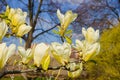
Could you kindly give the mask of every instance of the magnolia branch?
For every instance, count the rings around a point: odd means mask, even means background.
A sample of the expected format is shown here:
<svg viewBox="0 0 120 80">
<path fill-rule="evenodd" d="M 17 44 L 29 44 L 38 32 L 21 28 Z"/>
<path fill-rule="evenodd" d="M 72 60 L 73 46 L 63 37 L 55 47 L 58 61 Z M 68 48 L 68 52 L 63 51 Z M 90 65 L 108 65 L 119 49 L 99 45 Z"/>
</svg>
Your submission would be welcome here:
<svg viewBox="0 0 120 80">
<path fill-rule="evenodd" d="M 32 72 L 42 72 L 40 71 L 44 69 L 40 68 L 36 68 L 38 69 L 34 69 L 22 70 L 4 70 L 0 72 L 0 78 L 4 77 L 5 75 L 12 74 L 18 74 Z M 59 66 L 57 67 L 49 67 L 48 70 L 58 70 L 62 68 L 64 70 L 70 70 L 68 69 L 63 66 Z"/>
<path fill-rule="evenodd" d="M 58 24 L 54 26 L 53 27 L 42 32 L 37 34 L 35 37 L 32 38 L 35 39 L 39 36 L 53 29 L 58 25 L 60 24 Z"/>
<path fill-rule="evenodd" d="M 41 69 L 43 72 L 43 69 L 40 67 L 37 68 L 25 70 L 5 70 L 5 69 L 1 71 L 0 72 L 0 78 L 4 77 L 5 75 L 12 74 L 19 74 L 24 73 L 33 72 L 31 73 L 41 72 Z M 68 65 L 69 65 L 69 63 L 81 63 L 83 61 L 74 61 L 72 62 L 68 62 L 68 64 L 67 63 L 66 66 L 61 66 L 52 67 L 48 67 L 48 70 L 59 70 L 60 69 L 73 72 L 79 69 L 71 70 L 69 69 L 71 68 L 65 67 Z M 45 71 L 46 70 L 44 70 L 44 71 Z"/>
</svg>

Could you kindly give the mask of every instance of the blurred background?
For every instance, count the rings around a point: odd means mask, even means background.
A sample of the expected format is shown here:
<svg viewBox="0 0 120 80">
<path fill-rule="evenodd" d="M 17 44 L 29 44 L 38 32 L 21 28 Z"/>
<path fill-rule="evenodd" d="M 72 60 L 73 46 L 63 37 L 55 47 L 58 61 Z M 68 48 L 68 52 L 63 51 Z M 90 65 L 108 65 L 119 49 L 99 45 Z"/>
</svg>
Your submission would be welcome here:
<svg viewBox="0 0 120 80">
<path fill-rule="evenodd" d="M 24 11 L 28 13 L 27 19 L 26 19 L 28 23 L 27 24 L 31 25 L 33 28 L 31 32 L 22 37 L 23 43 L 24 44 L 20 44 L 19 39 L 15 37 L 5 38 L 4 37 L 3 42 L 7 42 L 8 45 L 12 43 L 14 43 L 17 45 L 23 45 L 26 43 L 28 48 L 29 47 L 30 47 L 32 43 L 37 43 L 44 42 L 49 44 L 52 42 L 61 42 L 60 39 L 60 37 L 52 32 L 53 29 L 57 29 L 56 25 L 60 24 L 59 23 L 59 21 L 56 15 L 57 8 L 58 10 L 59 8 L 61 12 L 64 13 L 69 10 L 71 10 L 76 13 L 78 14 L 78 16 L 76 20 L 68 27 L 73 30 L 73 32 L 72 39 L 74 44 L 75 39 L 83 39 L 81 32 L 82 27 L 86 27 L 85 28 L 92 26 L 95 29 L 99 29 L 101 37 L 100 38 L 101 50 L 99 55 L 93 59 L 96 62 L 92 63 L 87 63 L 87 65 L 85 73 L 81 74 L 81 80 L 120 80 L 120 24 L 119 26 L 120 20 L 120 0 L 0 0 L 0 12 L 1 14 L 4 10 L 5 11 L 7 5 L 13 8 L 20 8 Z"/>
</svg>

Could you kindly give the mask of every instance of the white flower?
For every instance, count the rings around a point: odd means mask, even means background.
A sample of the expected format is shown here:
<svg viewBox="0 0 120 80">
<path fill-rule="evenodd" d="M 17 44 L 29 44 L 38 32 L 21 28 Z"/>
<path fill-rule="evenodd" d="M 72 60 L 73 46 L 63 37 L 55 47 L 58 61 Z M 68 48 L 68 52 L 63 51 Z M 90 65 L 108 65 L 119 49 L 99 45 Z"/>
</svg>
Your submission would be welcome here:
<svg viewBox="0 0 120 80">
<path fill-rule="evenodd" d="M 84 64 L 80 63 L 75 64 L 77 63 L 71 63 L 70 66 L 70 71 L 68 71 L 68 75 L 69 77 L 74 78 L 79 77 L 83 69 L 83 65 Z"/>
<path fill-rule="evenodd" d="M 34 63 L 38 68 L 41 64 L 43 66 L 41 67 L 45 70 L 47 70 L 48 67 L 50 62 L 49 48 L 49 46 L 44 43 L 39 43 L 41 44 L 36 45 L 34 53 Z"/>
<path fill-rule="evenodd" d="M 53 43 L 52 44 L 52 53 L 54 57 L 57 61 L 63 65 L 66 65 L 64 64 L 68 63 L 70 55 L 71 55 L 71 48 L 70 44 L 66 43 L 63 44 L 63 45 L 56 42 L 55 42 Z"/>
<path fill-rule="evenodd" d="M 16 35 L 20 37 L 21 37 L 30 31 L 32 27 L 30 26 L 26 26 L 28 25 L 24 24 L 20 26 L 19 27 L 17 31 L 17 34 Z"/>
<path fill-rule="evenodd" d="M 26 23 L 26 21 L 27 13 L 22 11 L 20 8 L 16 9 L 11 8 L 9 14 L 8 13 L 8 17 L 11 21 L 11 23 L 15 28 L 15 26 L 19 26 L 25 23 Z"/>
<path fill-rule="evenodd" d="M 82 28 L 82 33 L 85 37 L 85 39 L 88 43 L 92 43 L 96 42 L 99 38 L 99 30 L 96 30 L 96 31 L 91 27 L 90 26 L 87 30 L 84 28 Z"/>
<path fill-rule="evenodd" d="M 8 28 L 7 24 L 3 21 L 1 21 L 0 24 L 0 39 L 1 41 L 7 32 L 8 30 Z"/>
<path fill-rule="evenodd" d="M 71 10 L 67 11 L 65 14 L 65 15 L 61 13 L 59 9 L 57 11 L 57 15 L 60 21 L 61 25 L 60 33 L 62 37 L 64 33 L 72 21 L 73 21 L 77 18 L 77 14 L 72 12 Z"/>
<path fill-rule="evenodd" d="M 12 44 L 8 47 L 7 48 L 6 43 L 2 43 L 1 45 L 0 43 L 0 69 L 4 67 L 9 57 L 11 57 L 15 52 L 16 46 L 13 44 Z"/>
<path fill-rule="evenodd" d="M 100 44 L 98 42 L 91 44 L 89 44 L 85 41 L 76 40 L 76 49 L 81 52 L 79 52 L 80 56 L 82 55 L 82 59 L 85 61 L 87 61 L 92 58 L 99 53 L 100 49 Z"/>
<path fill-rule="evenodd" d="M 27 64 L 33 57 L 32 49 L 30 48 L 29 47 L 26 51 L 24 47 L 19 46 L 18 49 L 18 51 L 22 58 L 22 62 L 23 64 Z"/>
</svg>

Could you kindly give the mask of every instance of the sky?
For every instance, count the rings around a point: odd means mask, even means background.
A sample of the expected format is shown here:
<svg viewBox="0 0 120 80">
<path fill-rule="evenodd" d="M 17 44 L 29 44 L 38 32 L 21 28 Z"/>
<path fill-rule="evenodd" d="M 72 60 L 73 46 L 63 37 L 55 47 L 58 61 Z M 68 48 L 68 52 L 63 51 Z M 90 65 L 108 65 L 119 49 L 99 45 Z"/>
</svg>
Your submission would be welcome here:
<svg viewBox="0 0 120 80">
<path fill-rule="evenodd" d="M 46 33 L 41 36 L 40 36 L 35 40 L 32 42 L 36 43 L 43 42 L 50 43 L 55 41 L 56 42 L 61 42 L 60 39 L 60 37 L 52 33 L 52 31 L 48 32 L 50 33 Z M 73 9 L 73 10 L 78 6 L 76 4 L 80 3 L 84 0 L 78 1 L 80 0 L 53 0 L 56 2 L 57 1 L 60 5 L 61 3 L 61 9 L 65 10 L 65 13 L 67 9 Z M 26 6 L 18 0 L 7 0 L 10 7 L 15 8 L 22 8 L 22 10 L 26 11 Z M 23 44 L 20 44 L 20 39 L 15 37 L 10 37 L 12 38 L 4 38 L 3 40 L 5 43 L 6 41 L 8 45 L 12 43 L 14 43 L 18 46 L 19 45 L 23 45 L 24 44 L 24 40 L 23 39 Z M 54 25 L 56 24 L 51 24 L 53 25 L 49 24 L 49 25 L 44 23 L 42 24 L 45 25 L 41 27 L 45 30 L 49 28 Z M 41 16 L 45 16 L 44 19 L 47 19 L 45 20 L 50 21 L 49 16 L 46 14 L 41 14 Z M 37 30 L 33 35 L 33 36 L 37 34 L 38 34 Z M 26 1 L 22 0 L 25 1 L 23 2 L 27 4 L 28 2 L 25 2 L 28 0 L 24 0 Z M 40 26 L 40 24 L 37 24 L 37 26 Z M 77 34 L 73 34 L 74 36 Z M 40 29 L 39 32 L 41 32 Z M 34 0 L 36 1 L 38 0 Z M 67 4 L 67 8 L 66 6 Z M 36 4 L 37 6 L 37 3 Z"/>
</svg>

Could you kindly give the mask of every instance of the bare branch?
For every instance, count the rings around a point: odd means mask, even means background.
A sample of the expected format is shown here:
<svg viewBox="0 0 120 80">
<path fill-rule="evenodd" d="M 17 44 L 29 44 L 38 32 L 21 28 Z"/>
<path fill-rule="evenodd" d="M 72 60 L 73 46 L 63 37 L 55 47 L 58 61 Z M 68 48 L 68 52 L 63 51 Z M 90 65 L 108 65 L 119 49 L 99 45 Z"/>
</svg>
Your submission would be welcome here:
<svg viewBox="0 0 120 80">
<path fill-rule="evenodd" d="M 34 23 L 33 28 L 36 26 L 37 21 L 40 11 L 42 4 L 43 0 L 40 0 L 40 1 L 37 12 L 35 16 L 34 22 L 32 23 Z"/>
<path fill-rule="evenodd" d="M 34 37 L 32 38 L 35 39 L 39 36 L 53 29 L 58 25 L 60 24 L 58 24 L 53 27 L 42 32 L 38 34 Z"/>
</svg>

